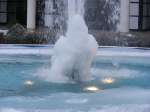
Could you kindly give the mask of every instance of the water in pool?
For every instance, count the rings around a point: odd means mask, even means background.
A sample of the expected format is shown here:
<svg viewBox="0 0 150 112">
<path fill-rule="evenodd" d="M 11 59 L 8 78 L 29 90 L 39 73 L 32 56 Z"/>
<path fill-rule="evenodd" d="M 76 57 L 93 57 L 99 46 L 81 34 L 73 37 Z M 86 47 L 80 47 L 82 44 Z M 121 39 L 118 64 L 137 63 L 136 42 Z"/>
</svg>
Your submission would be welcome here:
<svg viewBox="0 0 150 112">
<path fill-rule="evenodd" d="M 115 57 L 111 56 L 97 56 L 94 60 L 91 71 L 92 73 L 92 80 L 88 82 L 80 83 L 68 83 L 64 84 L 58 83 L 52 83 L 45 81 L 37 76 L 49 73 L 49 69 L 51 65 L 50 60 L 50 56 L 38 55 L 1 55 L 0 58 L 0 112 L 149 112 L 150 108 L 150 82 L 149 84 L 150 76 L 150 66 L 149 57 L 127 57 L 119 56 Z"/>
</svg>

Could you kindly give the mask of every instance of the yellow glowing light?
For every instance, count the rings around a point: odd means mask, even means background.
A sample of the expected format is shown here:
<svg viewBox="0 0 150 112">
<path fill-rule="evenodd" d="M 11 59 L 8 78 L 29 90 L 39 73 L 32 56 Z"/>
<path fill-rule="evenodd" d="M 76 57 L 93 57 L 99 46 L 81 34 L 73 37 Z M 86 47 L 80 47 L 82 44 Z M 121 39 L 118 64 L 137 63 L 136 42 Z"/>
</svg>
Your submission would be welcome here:
<svg viewBox="0 0 150 112">
<path fill-rule="evenodd" d="M 24 85 L 31 86 L 35 83 L 34 82 L 30 80 L 26 80 L 24 83 Z"/>
<path fill-rule="evenodd" d="M 95 92 L 100 90 L 98 87 L 94 86 L 87 86 L 89 87 L 85 87 L 84 90 L 87 91 Z"/>
<path fill-rule="evenodd" d="M 111 84 L 115 82 L 115 79 L 111 78 L 105 78 L 101 80 L 103 82 L 101 83 L 107 84 Z"/>
</svg>

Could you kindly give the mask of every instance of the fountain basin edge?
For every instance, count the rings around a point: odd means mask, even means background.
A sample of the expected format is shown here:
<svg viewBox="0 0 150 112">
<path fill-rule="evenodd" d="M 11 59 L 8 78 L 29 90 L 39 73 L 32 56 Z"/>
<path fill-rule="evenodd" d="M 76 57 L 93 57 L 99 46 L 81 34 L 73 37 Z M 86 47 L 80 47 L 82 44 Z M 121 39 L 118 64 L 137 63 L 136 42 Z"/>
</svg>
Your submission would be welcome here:
<svg viewBox="0 0 150 112">
<path fill-rule="evenodd" d="M 1 44 L 0 47 L 0 54 L 7 55 L 14 55 L 18 54 L 23 55 L 52 55 L 52 51 L 53 45 L 41 45 L 25 44 Z M 150 48 L 140 47 L 128 47 L 112 46 L 99 46 L 97 53 L 97 56 L 123 56 L 136 57 L 134 56 L 139 57 L 150 57 Z"/>
</svg>

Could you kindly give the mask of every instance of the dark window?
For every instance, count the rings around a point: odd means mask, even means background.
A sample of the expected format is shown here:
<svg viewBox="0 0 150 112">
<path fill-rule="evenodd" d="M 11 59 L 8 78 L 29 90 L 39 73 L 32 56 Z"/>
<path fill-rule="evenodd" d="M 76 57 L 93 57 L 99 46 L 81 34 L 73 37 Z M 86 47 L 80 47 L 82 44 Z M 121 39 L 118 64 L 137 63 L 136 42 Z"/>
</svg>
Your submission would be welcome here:
<svg viewBox="0 0 150 112">
<path fill-rule="evenodd" d="M 139 31 L 145 30 L 143 31 L 148 30 L 150 30 L 150 0 L 130 0 L 130 18 L 129 16 L 130 20 L 130 29 L 133 30 L 141 30 Z"/>
<path fill-rule="evenodd" d="M 7 0 L 0 0 L 0 23 L 7 23 Z"/>
<path fill-rule="evenodd" d="M 141 17 L 142 15 L 142 22 L 141 29 L 146 30 L 150 30 L 150 0 L 142 0 L 143 4 L 142 2 L 143 6 L 141 7 L 142 9 L 141 10 L 143 11 Z"/>
<path fill-rule="evenodd" d="M 5 24 L 9 26 L 10 26 L 16 23 L 19 23 L 23 25 L 26 25 L 27 9 L 27 0 L 0 0 L 0 24 Z"/>
</svg>

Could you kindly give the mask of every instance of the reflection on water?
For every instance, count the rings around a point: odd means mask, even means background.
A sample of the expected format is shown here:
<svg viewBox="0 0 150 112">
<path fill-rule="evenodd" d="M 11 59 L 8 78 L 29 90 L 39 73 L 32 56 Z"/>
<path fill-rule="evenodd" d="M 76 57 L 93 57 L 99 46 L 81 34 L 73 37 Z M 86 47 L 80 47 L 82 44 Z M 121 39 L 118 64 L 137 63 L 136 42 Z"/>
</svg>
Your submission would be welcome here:
<svg viewBox="0 0 150 112">
<path fill-rule="evenodd" d="M 26 80 L 24 83 L 25 86 L 31 86 L 35 83 L 34 82 L 30 80 Z"/>
<path fill-rule="evenodd" d="M 102 83 L 107 84 L 111 84 L 115 82 L 115 79 L 114 79 L 110 77 L 106 78 L 103 78 L 101 81 Z"/>
<path fill-rule="evenodd" d="M 83 90 L 85 91 L 94 92 L 97 92 L 103 90 L 95 86 L 89 86 L 87 88 L 86 86 Z"/>
</svg>

